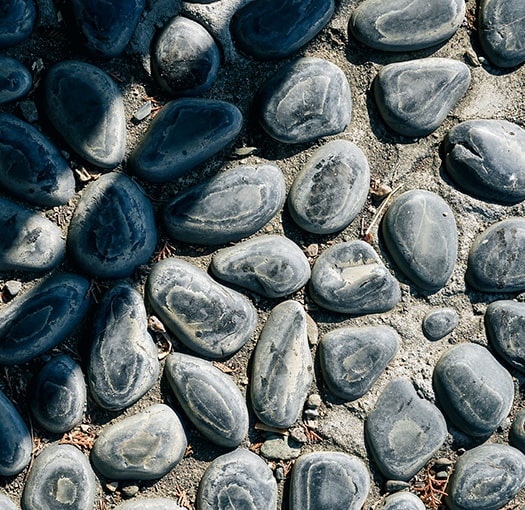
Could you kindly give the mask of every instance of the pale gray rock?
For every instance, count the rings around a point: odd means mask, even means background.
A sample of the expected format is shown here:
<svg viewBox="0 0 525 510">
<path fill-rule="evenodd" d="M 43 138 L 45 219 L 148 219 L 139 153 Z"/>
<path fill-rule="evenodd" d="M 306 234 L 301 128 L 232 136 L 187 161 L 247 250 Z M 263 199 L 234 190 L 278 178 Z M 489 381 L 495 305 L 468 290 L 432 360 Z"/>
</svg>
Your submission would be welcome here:
<svg viewBox="0 0 525 510">
<path fill-rule="evenodd" d="M 32 86 L 32 76 L 24 65 L 19 61 L 13 58 L 5 56 L 0 56 L 0 105 L 11 103 L 25 96 L 30 90 Z"/>
<path fill-rule="evenodd" d="M 133 500 L 122 503 L 116 506 L 114 510 L 185 510 L 175 500 L 164 498 L 138 498 Z"/>
<path fill-rule="evenodd" d="M 450 334 L 458 325 L 458 314 L 456 310 L 451 308 L 441 308 L 430 311 L 424 318 L 422 324 L 422 328 L 425 335 L 429 340 L 436 341 Z"/>
<path fill-rule="evenodd" d="M 8 496 L 1 493 L 0 494 L 0 508 L 3 510 L 18 510 L 18 508 L 15 504 Z"/>
<path fill-rule="evenodd" d="M 302 445 L 289 436 L 284 436 L 273 434 L 269 434 L 267 438 L 260 447 L 260 454 L 264 457 L 268 459 L 286 461 L 296 459 L 300 456 Z"/>
<path fill-rule="evenodd" d="M 426 508 L 423 502 L 418 496 L 411 492 L 402 491 L 388 496 L 384 499 L 382 506 L 379 507 L 378 510 L 425 510 Z"/>
<path fill-rule="evenodd" d="M 28 38 L 31 34 L 36 20 L 37 14 L 35 4 L 33 0 L 3 0 L 0 10 L 0 49 L 11 47 Z"/>
</svg>

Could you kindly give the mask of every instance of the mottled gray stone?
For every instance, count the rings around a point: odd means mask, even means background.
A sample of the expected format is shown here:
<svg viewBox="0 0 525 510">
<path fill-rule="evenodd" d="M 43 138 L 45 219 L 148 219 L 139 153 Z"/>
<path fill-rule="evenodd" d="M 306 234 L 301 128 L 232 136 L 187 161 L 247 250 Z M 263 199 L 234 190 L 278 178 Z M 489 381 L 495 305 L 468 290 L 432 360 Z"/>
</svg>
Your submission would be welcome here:
<svg viewBox="0 0 525 510">
<path fill-rule="evenodd" d="M 300 227 L 310 232 L 318 234 L 327 234 L 336 232 L 345 228 L 351 223 L 360 212 L 366 201 L 370 184 L 370 171 L 366 157 L 360 149 L 353 143 L 345 140 L 335 140 L 323 146 L 315 152 L 295 178 L 288 196 L 288 204 L 291 216 Z"/>
<path fill-rule="evenodd" d="M 365 423 L 365 434 L 372 454 L 379 468 L 386 478 L 408 481 L 427 463 L 441 446 L 447 437 L 447 428 L 445 420 L 438 408 L 429 402 L 418 397 L 410 381 L 399 377 L 388 384 L 378 399 L 375 407 L 369 414 Z"/>
<path fill-rule="evenodd" d="M 388 209 L 383 219 L 382 226 L 382 231 L 388 251 L 402 272 L 419 287 L 426 291 L 436 291 L 445 286 L 455 267 L 458 247 L 458 236 L 456 224 L 453 213 L 447 204 L 439 195 L 423 190 L 412 190 L 404 193 L 397 198 Z"/>
<path fill-rule="evenodd" d="M 116 506 L 114 510 L 184 510 L 184 508 L 178 505 L 177 501 L 165 498 L 138 498 L 131 501 L 129 501 Z"/>
<path fill-rule="evenodd" d="M 8 496 L 1 493 L 0 494 L 0 508 L 3 510 L 18 510 L 18 508 L 15 504 Z"/>
<path fill-rule="evenodd" d="M 269 426 L 285 428 L 290 426 L 299 418 L 313 378 L 313 363 L 308 343 L 306 325 L 306 313 L 301 305 L 294 301 L 286 301 L 274 307 L 262 330 L 253 355 L 251 386 L 251 395 L 252 407 L 260 420 Z"/>
<path fill-rule="evenodd" d="M 31 35 L 36 18 L 36 10 L 34 0 L 3 0 L 0 6 L 0 49 L 13 46 L 26 39 Z"/>
<path fill-rule="evenodd" d="M 293 61 L 280 69 L 263 85 L 256 98 L 259 123 L 270 136 L 278 141 L 291 144 L 312 142 L 322 137 L 336 134 L 344 131 L 351 121 L 352 105 L 350 86 L 342 70 L 334 64 L 320 58 L 304 57 Z"/>
<path fill-rule="evenodd" d="M 518 448 L 521 452 L 525 454 L 525 408 L 523 408 L 517 415 L 512 424 L 509 434 L 509 443 L 516 448 Z"/>
<path fill-rule="evenodd" d="M 409 492 L 397 492 L 399 493 L 392 494 L 386 497 L 383 502 L 382 506 L 379 507 L 378 510 L 425 510 L 425 506 L 421 499 L 413 493 Z"/>
<path fill-rule="evenodd" d="M 32 86 L 32 76 L 24 65 L 19 61 L 13 58 L 5 56 L 0 56 L 0 105 L 11 103 L 23 97 L 28 93 Z"/>
<path fill-rule="evenodd" d="M 311 295 L 315 302 L 324 308 L 337 312 L 358 315 L 362 314 L 386 312 L 395 307 L 400 298 L 400 289 L 397 281 L 383 264 L 374 249 L 368 244 L 363 241 L 356 240 L 337 244 L 329 248 L 321 254 L 313 266 L 310 284 Z"/>
<path fill-rule="evenodd" d="M 381 69 L 374 82 L 374 94 L 380 114 L 387 125 L 394 131 L 405 136 L 412 137 L 426 136 L 437 129 L 466 92 L 470 83 L 470 71 L 466 64 L 452 59 L 431 57 L 427 58 L 389 64 Z"/>
<path fill-rule="evenodd" d="M 289 461 L 300 457 L 302 444 L 296 441 L 289 436 L 285 436 L 273 434 L 269 434 L 267 439 L 262 443 L 260 450 L 260 454 L 267 459 Z"/>
<path fill-rule="evenodd" d="M 268 223 L 283 206 L 286 196 L 286 188 L 281 170 L 274 164 L 252 165 L 242 165 L 223 172 L 177 195 L 168 203 L 163 212 L 163 219 L 168 235 L 175 239 L 190 243 L 209 245 L 222 244 L 233 241 L 237 241 L 254 233 Z"/>
<path fill-rule="evenodd" d="M 221 446 L 232 447 L 238 446 L 248 433 L 248 411 L 244 397 L 232 379 L 209 362 L 196 357 L 180 353 L 171 353 L 167 359 L 165 367 L 165 375 L 179 403 L 195 427 L 206 437 L 213 442 Z"/>
<path fill-rule="evenodd" d="M 202 356 L 213 358 L 224 358 L 238 351 L 251 337 L 257 324 L 257 313 L 250 301 L 243 295 L 219 284 L 205 272 L 182 259 L 168 258 L 155 264 L 150 273 L 146 286 L 148 298 L 154 310 L 172 332 L 188 347 Z"/>
<path fill-rule="evenodd" d="M 424 333 L 427 338 L 433 341 L 436 341 L 450 334 L 458 325 L 458 314 L 456 310 L 451 308 L 439 308 L 429 312 L 424 318 L 422 324 L 422 328 Z"/>
</svg>

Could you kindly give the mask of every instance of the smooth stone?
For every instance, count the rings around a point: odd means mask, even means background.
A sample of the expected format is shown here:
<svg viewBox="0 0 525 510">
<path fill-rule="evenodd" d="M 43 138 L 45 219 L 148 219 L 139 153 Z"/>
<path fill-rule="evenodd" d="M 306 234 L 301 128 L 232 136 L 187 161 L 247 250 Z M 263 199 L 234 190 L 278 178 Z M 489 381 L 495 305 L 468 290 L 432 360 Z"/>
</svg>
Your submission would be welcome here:
<svg viewBox="0 0 525 510">
<path fill-rule="evenodd" d="M 289 300 L 281 303 L 273 308 L 262 330 L 253 355 L 251 385 L 251 400 L 253 409 L 260 420 L 271 427 L 286 428 L 292 425 L 299 417 L 304 405 L 313 377 L 313 363 L 307 337 L 306 314 L 303 307 L 297 302 Z"/>
<path fill-rule="evenodd" d="M 6 495 L 0 493 L 0 508 L 3 510 L 18 510 L 18 508 L 12 500 Z"/>
<path fill-rule="evenodd" d="M 311 272 L 308 260 L 301 249 L 294 242 L 283 236 L 277 235 L 263 235 L 220 250 L 214 254 L 210 267 L 213 274 L 222 280 L 257 293 L 263 296 L 273 298 L 283 297 L 298 291 L 308 282 Z"/>
<path fill-rule="evenodd" d="M 283 436 L 270 434 L 260 447 L 260 454 L 267 459 L 280 460 L 286 461 L 296 459 L 300 456 L 302 444 L 287 436 Z"/>
<path fill-rule="evenodd" d="M 51 207 L 67 204 L 75 192 L 75 181 L 73 173 L 67 162 L 56 147 L 32 125 L 23 121 L 12 115 L 6 113 L 0 115 L 0 185 L 17 198 L 44 207 Z"/>
<path fill-rule="evenodd" d="M 180 353 L 171 353 L 166 360 L 165 373 L 169 384 L 182 408 L 195 427 L 207 438 L 218 445 L 228 447 L 237 447 L 247 435 L 249 418 L 245 400 L 241 392 L 232 379 L 209 362 L 196 357 Z"/>
<path fill-rule="evenodd" d="M 197 507 L 201 510 L 224 510 L 245 508 L 252 510 L 277 510 L 277 483 L 269 466 L 257 455 L 245 449 L 239 449 L 220 456 L 211 462 L 200 481 L 197 497 Z"/>
<path fill-rule="evenodd" d="M 442 43 L 450 38 L 459 28 L 464 18 L 466 9 L 464 0 L 392 0 L 388 2 L 381 0 L 364 0 L 352 13 L 349 25 L 349 29 L 354 37 L 369 47 L 385 51 L 397 52 L 412 51 L 431 47 Z"/>
<path fill-rule="evenodd" d="M 165 498 L 137 498 L 136 500 L 130 501 L 125 502 L 116 506 L 114 510 L 185 510 L 184 508 L 178 505 L 177 501 Z"/>
<path fill-rule="evenodd" d="M 39 372 L 32 383 L 31 391 L 29 395 L 29 402 L 31 411 L 38 424 L 49 432 L 61 434 L 71 430 L 82 421 L 84 409 L 86 402 L 86 385 L 81 368 L 72 358 L 66 355 L 60 355 L 51 359 Z"/>
<path fill-rule="evenodd" d="M 445 201 L 437 194 L 423 190 L 411 190 L 400 195 L 390 206 L 384 216 L 382 223 L 382 233 L 389 253 L 399 268 L 409 280 L 425 291 L 434 292 L 445 286 L 455 268 L 458 246 L 458 235 L 454 215 Z"/>
<path fill-rule="evenodd" d="M 155 404 L 138 413 L 111 424 L 104 428 L 96 440 L 91 455 L 91 460 L 95 468 L 105 477 L 112 480 L 153 480 L 162 477 L 177 465 L 184 456 L 187 444 L 186 436 L 179 418 L 171 408 L 163 404 Z"/>
<path fill-rule="evenodd" d="M 512 424 L 509 434 L 509 443 L 516 448 L 517 448 L 523 453 L 525 453 L 525 407 L 517 415 Z"/>
<path fill-rule="evenodd" d="M 256 0 L 238 10 L 233 17 L 230 27 L 232 37 L 239 51 L 252 58 L 260 60 L 272 60 L 285 58 L 290 56 L 316 36 L 329 21 L 335 10 L 334 0 L 261 0 Z"/>
<path fill-rule="evenodd" d="M 111 172 L 101 176 L 85 188 L 77 205 L 69 226 L 67 244 L 69 252 L 79 267 L 89 275 L 102 278 L 118 278 L 131 276 L 136 267 L 146 263 L 155 250 L 157 239 L 157 233 L 152 205 L 144 190 L 130 178 L 122 173 Z"/>
<path fill-rule="evenodd" d="M 374 249 L 368 244 L 363 241 L 356 240 L 336 244 L 324 251 L 318 258 L 313 266 L 310 287 L 311 296 L 316 303 L 326 309 L 337 312 L 355 315 L 386 312 L 395 307 L 400 299 L 400 289 L 397 281 L 383 264 Z"/>
<path fill-rule="evenodd" d="M 103 168 L 113 168 L 120 164 L 124 157 L 126 142 L 126 120 L 122 95 L 112 78 L 101 69 L 85 62 L 71 60 L 59 62 L 50 68 L 43 85 L 43 97 L 44 109 L 49 120 L 54 127 L 76 153 L 90 163 Z"/>
<path fill-rule="evenodd" d="M 484 444 L 468 451 L 458 458 L 447 488 L 448 496 L 446 500 L 447 506 L 452 510 L 497 510 L 502 508 L 514 498 L 525 485 L 525 455 L 518 450 L 510 446 L 502 444 Z"/>
<path fill-rule="evenodd" d="M 3 0 L 0 6 L 0 48 L 5 48 L 13 46 L 26 39 L 31 35 L 37 14 L 34 2 L 33 0 Z"/>
<path fill-rule="evenodd" d="M 319 357 L 324 380 L 330 391 L 340 398 L 349 401 L 356 400 L 367 393 L 397 353 L 400 343 L 398 334 L 394 329 L 386 326 L 375 326 L 377 327 L 338 328 L 328 333 L 321 338 Z"/>
<path fill-rule="evenodd" d="M 365 423 L 365 434 L 372 454 L 380 470 L 386 478 L 407 481 L 415 475 L 433 456 L 444 442 L 447 436 L 447 428 L 445 420 L 438 408 L 426 400 L 419 398 L 410 381 L 403 378 L 397 378 L 390 382 L 383 391 L 376 403 L 375 407 L 369 414 Z"/>
<path fill-rule="evenodd" d="M 257 325 L 257 313 L 250 301 L 242 294 L 221 285 L 211 278 L 206 272 L 179 258 L 168 258 L 155 264 L 150 272 L 146 285 L 146 290 L 151 306 L 168 328 L 188 347 L 200 355 L 211 358 L 224 358 L 238 351 L 251 337 Z"/>
<path fill-rule="evenodd" d="M 409 492 L 397 492 L 399 493 L 392 494 L 386 497 L 383 502 L 382 506 L 379 507 L 378 510 L 424 510 L 426 509 L 425 505 L 419 497 L 413 493 Z"/>
<path fill-rule="evenodd" d="M 0 312 L 0 364 L 7 365 L 22 364 L 48 351 L 64 340 L 84 318 L 88 310 L 90 301 L 89 290 L 89 283 L 85 278 L 72 274 L 55 274 L 34 286 L 31 290 L 7 304 Z"/>
<path fill-rule="evenodd" d="M 516 124 L 504 120 L 488 119 L 478 119 L 463 122 L 453 127 L 445 137 L 444 147 L 446 168 L 453 181 L 465 192 L 475 197 L 510 205 L 517 203 L 525 199 L 525 130 Z"/>
<path fill-rule="evenodd" d="M 470 83 L 470 71 L 466 64 L 452 59 L 431 57 L 427 58 L 389 64 L 380 70 L 374 82 L 374 95 L 381 116 L 390 129 L 402 135 L 409 137 L 421 137 L 426 136 L 436 130 L 467 91 Z"/>
<path fill-rule="evenodd" d="M 271 164 L 255 165 L 242 165 L 218 174 L 178 194 L 168 203 L 163 212 L 164 225 L 170 237 L 184 242 L 207 245 L 217 245 L 239 240 L 256 232 L 270 221 L 283 206 L 286 196 L 286 189 L 282 171 L 276 166 Z"/>
<path fill-rule="evenodd" d="M 164 183 L 182 176 L 217 153 L 235 139 L 242 126 L 242 115 L 238 108 L 232 104 L 222 101 L 198 98 L 183 98 L 168 102 L 156 116 L 145 135 L 131 154 L 129 164 L 131 171 L 140 178 L 155 183 Z"/>
<path fill-rule="evenodd" d="M 138 401 L 156 382 L 160 371 L 157 348 L 148 330 L 148 320 L 144 302 L 141 295 L 127 284 L 121 284 L 113 288 L 105 294 L 95 313 L 93 337 L 89 359 L 87 374 L 91 395 L 98 405 L 109 410 L 121 410 Z"/>
<path fill-rule="evenodd" d="M 317 234 L 327 234 L 336 232 L 345 228 L 352 222 L 362 209 L 366 201 L 370 185 L 370 170 L 366 157 L 360 149 L 353 143 L 345 140 L 336 140 L 326 144 L 315 152 L 294 180 L 288 196 L 288 207 L 293 220 L 304 230 Z"/>
<path fill-rule="evenodd" d="M 0 105 L 11 103 L 25 96 L 30 90 L 32 86 L 32 76 L 24 65 L 19 61 L 13 58 L 5 56 L 0 56 Z"/>
<path fill-rule="evenodd" d="M 14 280 L 9 280 L 5 282 L 4 290 L 5 289 L 11 297 L 14 297 L 19 294 L 19 293 L 22 289 L 22 284 L 20 281 Z"/>
<path fill-rule="evenodd" d="M 514 395 L 514 386 L 511 375 L 492 355 L 486 348 L 476 344 L 466 343 L 454 346 L 443 354 L 439 359 L 434 369 L 433 380 L 434 387 L 439 404 L 452 424 L 467 434 L 476 437 L 490 436 L 508 415 L 512 406 Z"/>
<path fill-rule="evenodd" d="M 451 308 L 440 308 L 430 311 L 424 318 L 422 324 L 422 328 L 425 335 L 429 340 L 436 341 L 450 334 L 458 325 L 458 314 L 456 310 Z"/>
<path fill-rule="evenodd" d="M 179 96 L 191 96 L 203 94 L 211 87 L 217 78 L 220 62 L 220 53 L 218 47 L 213 38 L 203 26 L 196 22 L 181 16 L 174 18 L 165 25 L 157 39 L 152 54 L 151 65 L 152 75 L 160 86 L 168 93 Z"/>
<path fill-rule="evenodd" d="M 294 144 L 312 142 L 322 137 L 342 133 L 351 122 L 352 104 L 350 85 L 342 70 L 334 64 L 323 59 L 311 57 L 303 57 L 291 62 L 280 69 L 264 83 L 257 96 L 256 101 L 259 122 L 264 130 L 274 139 L 283 143 Z"/>
</svg>

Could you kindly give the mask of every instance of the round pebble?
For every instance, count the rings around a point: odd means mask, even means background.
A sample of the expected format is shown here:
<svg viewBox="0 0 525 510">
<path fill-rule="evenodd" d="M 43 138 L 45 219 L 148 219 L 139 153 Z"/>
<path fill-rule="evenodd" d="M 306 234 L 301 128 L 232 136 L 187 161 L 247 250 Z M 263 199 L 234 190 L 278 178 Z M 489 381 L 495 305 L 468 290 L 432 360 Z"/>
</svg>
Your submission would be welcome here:
<svg viewBox="0 0 525 510">
<path fill-rule="evenodd" d="M 458 326 L 458 314 L 456 310 L 451 308 L 441 308 L 430 311 L 424 318 L 422 324 L 422 328 L 425 335 L 429 340 L 437 341 L 451 333 Z"/>
<path fill-rule="evenodd" d="M 425 510 L 425 506 L 421 499 L 413 493 L 409 492 L 398 492 L 390 495 L 385 498 L 382 505 L 377 510 Z"/>
<path fill-rule="evenodd" d="M 1 49 L 13 46 L 26 39 L 31 35 L 37 14 L 34 1 L 32 0 L 3 0 L 0 10 L 0 47 Z"/>
<path fill-rule="evenodd" d="M 525 407 L 517 415 L 512 424 L 509 434 L 509 441 L 511 445 L 518 449 L 525 454 Z"/>
<path fill-rule="evenodd" d="M 164 498 L 139 498 L 132 501 L 125 502 L 120 504 L 115 507 L 115 510 L 186 510 L 178 504 L 175 500 Z"/>
<path fill-rule="evenodd" d="M 18 508 L 12 500 L 6 495 L 0 493 L 0 508 L 2 508 L 2 510 L 18 510 Z"/>
<path fill-rule="evenodd" d="M 302 444 L 298 442 L 289 436 L 284 436 L 272 434 L 269 434 L 267 439 L 262 443 L 260 450 L 260 454 L 264 457 L 268 459 L 286 461 L 297 459 L 300 456 Z"/>
<path fill-rule="evenodd" d="M 5 56 L 0 56 L 0 105 L 11 103 L 25 96 L 30 90 L 32 86 L 32 76 L 24 65 L 16 59 Z"/>
</svg>

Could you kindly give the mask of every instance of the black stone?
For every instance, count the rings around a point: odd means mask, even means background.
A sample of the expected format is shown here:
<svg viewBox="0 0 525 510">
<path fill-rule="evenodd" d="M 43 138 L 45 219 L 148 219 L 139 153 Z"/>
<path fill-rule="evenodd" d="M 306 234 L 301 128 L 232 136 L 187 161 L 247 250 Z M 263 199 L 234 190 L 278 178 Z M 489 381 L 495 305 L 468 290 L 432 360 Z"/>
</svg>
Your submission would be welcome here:
<svg viewBox="0 0 525 510">
<path fill-rule="evenodd" d="M 512 424 L 509 434 L 509 443 L 516 448 L 518 448 L 521 452 L 525 454 L 525 407 L 517 415 Z"/>
<path fill-rule="evenodd" d="M 450 334 L 458 325 L 458 315 L 455 309 L 449 308 L 439 308 L 428 313 L 424 318 L 422 324 L 422 328 L 425 335 L 429 340 L 436 341 Z"/>
<path fill-rule="evenodd" d="M 382 506 L 379 507 L 378 510 L 425 510 L 426 508 L 424 504 L 420 498 L 413 493 L 404 491 L 387 496 L 384 500 Z"/>
<path fill-rule="evenodd" d="M 177 501 L 165 498 L 134 498 L 133 500 L 122 503 L 116 506 L 114 510 L 185 510 L 184 508 L 178 505 Z"/>
<path fill-rule="evenodd" d="M 13 46 L 26 39 L 31 35 L 36 18 L 36 8 L 33 0 L 3 0 L 0 6 L 0 49 Z"/>
<path fill-rule="evenodd" d="M 5 56 L 0 56 L 0 105 L 2 105 L 16 101 L 26 95 L 30 90 L 32 86 L 32 76 L 24 65 L 16 59 Z"/>
</svg>

